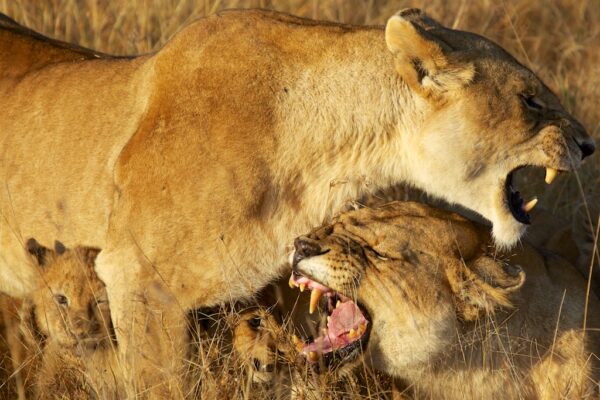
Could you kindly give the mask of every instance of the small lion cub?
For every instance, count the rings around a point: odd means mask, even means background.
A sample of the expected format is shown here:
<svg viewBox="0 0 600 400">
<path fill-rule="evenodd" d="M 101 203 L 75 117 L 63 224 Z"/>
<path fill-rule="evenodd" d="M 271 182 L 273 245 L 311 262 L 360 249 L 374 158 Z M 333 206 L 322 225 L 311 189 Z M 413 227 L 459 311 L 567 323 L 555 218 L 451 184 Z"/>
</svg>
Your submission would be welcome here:
<svg viewBox="0 0 600 400">
<path fill-rule="evenodd" d="M 39 355 L 32 389 L 36 398 L 61 398 L 78 399 L 99 398 L 106 399 L 117 398 L 115 342 L 111 324 L 110 311 L 105 286 L 95 273 L 94 264 L 100 249 L 80 246 L 70 250 L 57 241 L 54 250 L 43 247 L 34 239 L 30 239 L 25 246 L 40 270 L 37 288 L 24 303 L 21 312 L 21 331 L 29 348 Z"/>
</svg>

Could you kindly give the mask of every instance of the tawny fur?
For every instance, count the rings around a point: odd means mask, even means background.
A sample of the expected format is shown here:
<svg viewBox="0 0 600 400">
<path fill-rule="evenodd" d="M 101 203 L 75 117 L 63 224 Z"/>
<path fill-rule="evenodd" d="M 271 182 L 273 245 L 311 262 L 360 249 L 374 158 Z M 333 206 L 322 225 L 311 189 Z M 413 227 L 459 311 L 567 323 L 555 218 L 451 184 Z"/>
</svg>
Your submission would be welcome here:
<svg viewBox="0 0 600 400">
<path fill-rule="evenodd" d="M 495 44 L 477 35 L 446 29 L 417 10 L 407 10 L 391 18 L 385 28 L 352 26 L 306 20 L 270 11 L 228 11 L 202 19 L 182 30 L 157 53 L 120 59 L 43 38 L 3 18 L 0 27 L 0 148 L 1 154 L 0 289 L 14 295 L 25 295 L 35 284 L 35 271 L 27 264 L 22 238 L 35 237 L 44 245 L 59 237 L 68 247 L 83 243 L 104 249 L 97 261 L 98 276 L 106 283 L 122 354 L 136 362 L 137 388 L 164 378 L 167 395 L 175 396 L 185 329 L 184 310 L 250 296 L 282 272 L 291 238 L 323 222 L 348 201 L 369 191 L 401 181 L 476 211 L 492 221 L 496 241 L 507 246 L 515 243 L 526 227 L 511 216 L 504 200 L 504 181 L 511 170 L 526 163 L 569 170 L 580 165 L 583 145 L 594 146 L 583 127 L 563 109 L 555 95 L 532 73 Z M 545 107 L 530 111 L 522 96 L 530 96 Z"/>
<path fill-rule="evenodd" d="M 598 363 L 600 352 L 600 303 L 592 292 L 589 296 L 586 325 L 587 331 L 583 331 L 586 300 L 586 281 L 573 265 L 560 258 L 525 243 L 507 254 L 496 253 L 486 229 L 453 214 L 416 203 L 393 203 L 377 209 L 362 209 L 344 214 L 300 240 L 317 244 L 318 253 L 297 263 L 297 270 L 348 296 L 354 296 L 369 312 L 373 320 L 365 360 L 374 367 L 404 380 L 419 398 L 471 399 L 488 398 L 516 399 L 521 398 L 557 399 L 594 398 L 599 395 L 600 371 Z"/>
</svg>

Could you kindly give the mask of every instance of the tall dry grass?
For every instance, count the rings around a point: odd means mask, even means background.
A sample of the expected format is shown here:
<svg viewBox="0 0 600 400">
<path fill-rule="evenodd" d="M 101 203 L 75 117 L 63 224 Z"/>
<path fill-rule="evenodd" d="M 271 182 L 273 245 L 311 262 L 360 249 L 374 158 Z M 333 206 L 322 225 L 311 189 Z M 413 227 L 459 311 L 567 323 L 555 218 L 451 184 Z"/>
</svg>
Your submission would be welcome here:
<svg viewBox="0 0 600 400">
<path fill-rule="evenodd" d="M 389 0 L 168 0 L 0 0 L 0 11 L 21 23 L 48 36 L 115 54 L 139 54 L 157 50 L 176 32 L 191 21 L 227 8 L 269 8 L 311 18 L 339 21 L 356 24 L 383 24 L 388 17 L 400 9 L 408 7 L 420 7 L 446 25 L 458 29 L 473 31 L 495 40 L 533 70 L 558 94 L 566 108 L 577 116 L 596 139 L 600 142 L 600 1 L 594 0 L 454 0 Z M 521 178 L 528 186 L 528 192 L 541 194 L 542 205 L 570 221 L 576 212 L 587 204 L 600 204 L 600 156 L 598 151 L 577 174 L 561 177 L 549 188 L 544 187 L 541 171 Z M 230 357 L 217 358 L 216 364 L 207 364 L 204 353 L 198 353 L 198 360 L 190 363 L 190 371 L 201 375 L 204 382 L 210 382 L 226 391 L 219 394 L 226 396 L 234 393 L 243 397 L 249 396 L 246 381 L 238 377 L 231 381 L 224 381 L 221 372 L 237 368 Z M 0 398 L 15 397 L 13 381 L 0 386 Z M 384 390 L 376 390 L 371 394 L 373 398 L 391 395 Z M 8 371 L 12 369 L 10 363 L 3 359 L 0 368 Z M 592 229 L 596 229 L 597 221 L 591 220 Z M 218 341 L 223 337 L 218 335 L 211 340 Z M 206 387 L 197 389 L 201 394 Z M 595 273 L 600 275 L 600 270 L 596 268 Z"/>
</svg>

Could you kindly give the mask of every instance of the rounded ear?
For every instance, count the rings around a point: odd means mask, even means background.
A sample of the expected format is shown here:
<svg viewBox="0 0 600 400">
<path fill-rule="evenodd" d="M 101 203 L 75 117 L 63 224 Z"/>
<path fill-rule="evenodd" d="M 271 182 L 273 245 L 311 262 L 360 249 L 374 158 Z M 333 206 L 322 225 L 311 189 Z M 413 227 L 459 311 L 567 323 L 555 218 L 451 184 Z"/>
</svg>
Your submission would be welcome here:
<svg viewBox="0 0 600 400">
<path fill-rule="evenodd" d="M 95 264 L 95 260 L 99 253 L 100 253 L 101 249 L 93 247 L 84 247 L 80 248 L 80 253 L 83 261 L 85 265 L 93 267 Z"/>
<path fill-rule="evenodd" d="M 429 30 L 435 28 L 444 28 L 441 24 L 432 18 L 428 16 L 425 12 L 420 9 L 416 8 L 409 8 L 399 11 L 396 16 L 400 17 L 420 27 L 425 30 Z"/>
<path fill-rule="evenodd" d="M 498 307 L 512 308 L 512 304 L 509 297 L 514 292 L 521 288 L 525 280 L 525 273 L 519 265 L 511 265 L 484 255 L 466 264 L 459 259 L 445 271 L 454 297 L 458 314 L 465 320 L 469 321 L 477 319 L 483 314 L 493 314 Z"/>
<path fill-rule="evenodd" d="M 453 52 L 448 44 L 437 38 L 431 30 L 443 27 L 416 8 L 402 11 L 388 20 L 385 30 L 385 38 L 388 49 L 395 55 L 396 70 L 407 84 L 416 91 L 426 95 L 438 94 L 465 86 L 473 80 L 475 73 L 474 64 L 453 60 L 449 55 Z"/>
<path fill-rule="evenodd" d="M 56 240 L 54 246 L 54 251 L 59 255 L 63 255 L 66 250 L 66 248 L 60 241 Z"/>
<path fill-rule="evenodd" d="M 37 242 L 34 238 L 30 238 L 26 243 L 26 249 L 28 253 L 32 255 L 38 266 L 43 267 L 48 263 L 50 258 L 53 253 L 51 250 L 43 246 Z"/>
</svg>

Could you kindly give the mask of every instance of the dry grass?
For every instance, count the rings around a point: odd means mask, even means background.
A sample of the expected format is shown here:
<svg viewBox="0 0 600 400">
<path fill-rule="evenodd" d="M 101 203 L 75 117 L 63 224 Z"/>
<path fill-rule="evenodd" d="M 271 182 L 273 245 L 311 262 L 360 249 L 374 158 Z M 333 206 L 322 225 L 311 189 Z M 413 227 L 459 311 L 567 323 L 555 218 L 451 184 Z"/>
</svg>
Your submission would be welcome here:
<svg viewBox="0 0 600 400">
<path fill-rule="evenodd" d="M 477 32 L 495 40 L 536 72 L 558 94 L 566 108 L 577 116 L 596 139 L 600 141 L 600 5 L 598 0 L 508 0 L 504 1 L 486 0 L 430 0 L 426 2 L 411 0 L 292 0 L 273 1 L 261 0 L 44 0 L 0 0 L 0 10 L 25 25 L 46 35 L 113 54 L 134 54 L 154 51 L 190 21 L 226 8 L 270 8 L 312 18 L 359 24 L 383 24 L 388 17 L 398 10 L 407 7 L 420 7 L 449 27 Z M 195 388 L 195 395 L 201 394 L 204 398 L 223 397 L 259 398 L 267 394 L 253 389 L 223 341 L 229 325 L 225 324 L 214 329 L 220 332 L 204 343 L 194 359 L 189 361 L 189 373 L 204 384 Z M 569 220 L 573 219 L 574 211 L 587 203 L 600 203 L 600 151 L 576 174 L 558 178 L 550 189 L 543 188 L 541 174 L 524 177 L 533 192 L 543 193 L 542 204 Z M 391 397 L 385 379 L 362 377 L 370 383 L 358 391 L 370 398 Z M 355 383 L 344 382 L 332 390 L 342 397 L 349 398 L 345 390 L 356 390 Z M 15 397 L 13 380 L 0 387 L 0 398 Z M 4 359 L 0 366 L 3 371 L 11 371 L 10 362 Z M 226 349 L 211 357 L 217 349 Z M 8 347 L 5 339 L 0 347 Z M 590 221 L 594 228 L 598 221 Z"/>
</svg>

